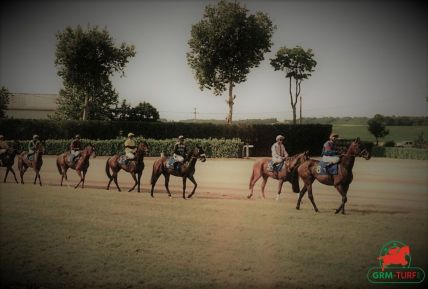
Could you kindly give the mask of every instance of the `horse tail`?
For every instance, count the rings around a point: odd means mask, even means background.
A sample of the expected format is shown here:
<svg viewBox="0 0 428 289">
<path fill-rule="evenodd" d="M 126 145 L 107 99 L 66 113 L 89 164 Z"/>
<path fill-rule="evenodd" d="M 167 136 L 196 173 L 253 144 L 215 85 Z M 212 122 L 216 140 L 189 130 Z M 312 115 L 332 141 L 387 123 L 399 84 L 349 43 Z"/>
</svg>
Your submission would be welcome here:
<svg viewBox="0 0 428 289">
<path fill-rule="evenodd" d="M 258 179 L 262 176 L 263 172 L 262 173 L 263 168 L 262 167 L 262 162 L 260 161 L 256 161 L 253 166 L 252 173 L 249 184 L 249 189 L 253 189 L 252 188 Z"/>
<path fill-rule="evenodd" d="M 105 169 L 106 174 L 110 180 L 112 177 L 112 176 L 110 172 L 110 167 L 109 162 L 110 158 L 108 158 L 106 162 Z"/>
<path fill-rule="evenodd" d="M 292 189 L 294 193 L 300 193 L 299 176 L 297 168 L 291 172 L 290 181 L 292 185 Z"/>
<path fill-rule="evenodd" d="M 156 177 L 156 176 L 159 170 L 161 170 L 162 163 L 162 159 L 163 158 L 159 159 L 153 163 L 153 166 L 151 178 L 151 185 L 154 185 L 159 177 Z M 163 157 L 163 154 L 162 155 Z"/>
</svg>

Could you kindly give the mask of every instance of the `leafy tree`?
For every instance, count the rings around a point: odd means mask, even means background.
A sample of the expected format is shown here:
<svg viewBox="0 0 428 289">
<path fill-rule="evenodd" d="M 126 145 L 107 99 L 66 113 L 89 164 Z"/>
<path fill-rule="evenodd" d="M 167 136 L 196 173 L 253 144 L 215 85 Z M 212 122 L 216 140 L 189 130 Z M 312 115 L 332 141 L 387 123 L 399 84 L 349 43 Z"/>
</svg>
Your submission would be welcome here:
<svg viewBox="0 0 428 289">
<path fill-rule="evenodd" d="M 112 117 L 111 110 L 112 106 L 117 105 L 118 99 L 118 95 L 114 89 L 109 78 L 115 72 L 119 72 L 123 76 L 125 67 L 129 58 L 135 56 L 135 48 L 124 43 L 118 48 L 116 48 L 111 37 L 106 29 L 100 30 L 97 27 L 93 28 L 89 27 L 85 30 L 80 26 L 74 29 L 68 26 L 64 31 L 56 33 L 57 38 L 56 57 L 55 64 L 59 68 L 58 74 L 63 80 L 64 87 L 60 92 L 58 103 L 59 107 L 55 117 L 58 118 L 85 119 L 104 119 Z"/>
<path fill-rule="evenodd" d="M 137 106 L 133 107 L 126 103 L 126 100 L 123 100 L 120 107 L 117 107 L 116 112 L 115 118 L 119 120 L 134 121 L 155 121 L 159 120 L 159 113 L 156 108 L 151 105 L 151 104 L 147 102 L 139 103 Z"/>
<path fill-rule="evenodd" d="M 384 117 L 381 115 L 376 114 L 373 118 L 368 120 L 368 129 L 371 134 L 375 137 L 376 141 L 376 146 L 378 146 L 378 142 L 379 138 L 382 138 L 389 134 L 389 130 L 387 129 L 386 128 L 384 121 Z"/>
<path fill-rule="evenodd" d="M 0 118 L 6 118 L 6 114 L 5 112 L 7 109 L 10 99 L 11 94 L 8 89 L 4 86 L 3 85 L 0 89 Z"/>
<path fill-rule="evenodd" d="M 296 110 L 297 102 L 301 92 L 301 84 L 303 80 L 308 78 L 314 70 L 317 63 L 314 59 L 314 55 L 311 49 L 305 50 L 301 46 L 297 46 L 294 48 L 281 47 L 276 54 L 275 58 L 271 59 L 271 64 L 275 70 L 281 70 L 286 72 L 285 78 L 289 78 L 289 89 L 290 101 L 293 112 L 293 124 L 296 124 Z M 301 121 L 301 110 L 300 108 L 300 123 Z M 293 89 L 293 81 L 294 83 L 294 92 Z"/>
<path fill-rule="evenodd" d="M 237 96 L 233 94 L 233 87 L 237 84 L 245 81 L 251 67 L 257 67 L 264 58 L 264 54 L 270 51 L 272 34 L 275 28 L 267 15 L 261 12 L 250 14 L 248 10 L 237 2 L 231 3 L 223 0 L 213 6 L 209 5 L 205 7 L 205 12 L 201 21 L 191 27 L 191 38 L 188 43 L 191 51 L 187 53 L 187 60 L 189 65 L 194 71 L 201 90 L 206 89 L 213 89 L 215 95 L 220 95 L 228 89 L 229 93 L 226 101 L 229 107 L 227 121 L 230 125 L 232 120 L 234 100 Z"/>
</svg>

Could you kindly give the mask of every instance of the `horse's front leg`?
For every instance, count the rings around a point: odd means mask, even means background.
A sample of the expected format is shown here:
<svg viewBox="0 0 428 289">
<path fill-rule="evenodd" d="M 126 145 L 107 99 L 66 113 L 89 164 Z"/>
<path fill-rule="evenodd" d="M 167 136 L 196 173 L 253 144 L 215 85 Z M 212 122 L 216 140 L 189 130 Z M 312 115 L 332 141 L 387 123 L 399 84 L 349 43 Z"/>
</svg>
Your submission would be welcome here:
<svg viewBox="0 0 428 289">
<path fill-rule="evenodd" d="M 262 198 L 265 199 L 265 188 L 268 178 L 268 176 L 263 176 L 263 181 L 261 186 Z"/>
<path fill-rule="evenodd" d="M 80 181 L 76 184 L 74 188 L 76 189 L 80 184 L 81 182 L 82 184 L 83 179 L 82 175 L 81 170 L 77 170 L 76 168 L 76 172 L 80 178 Z"/>
<path fill-rule="evenodd" d="M 36 174 L 34 182 L 35 185 L 36 183 L 37 178 L 39 181 L 39 185 L 42 186 L 42 184 L 40 174 L 39 172 L 41 171 L 37 170 L 36 169 Z"/>
<path fill-rule="evenodd" d="M 26 165 L 22 164 L 19 169 L 20 173 L 21 184 L 25 184 L 24 183 L 23 177 L 28 167 Z"/>
<path fill-rule="evenodd" d="M 128 192 L 131 192 L 136 187 L 138 183 L 137 178 L 135 172 L 133 173 L 131 173 L 131 175 L 134 181 L 134 183 L 133 187 L 128 190 Z"/>
<path fill-rule="evenodd" d="M 18 183 L 18 181 L 15 173 L 12 167 L 11 166 L 10 170 L 12 173 L 14 177 L 16 183 Z"/>
<path fill-rule="evenodd" d="M 345 214 L 345 205 L 347 201 L 347 191 L 349 187 L 349 183 L 348 185 L 340 184 L 342 185 L 337 185 L 336 188 L 341 195 L 342 197 L 342 202 L 340 206 L 336 209 L 335 214 L 339 213 L 341 210 L 342 214 Z"/>
<path fill-rule="evenodd" d="M 7 166 L 5 175 L 4 179 L 4 183 L 6 183 L 7 176 L 9 172 L 10 168 L 9 170 L 9 166 L 8 168 Z"/>
<path fill-rule="evenodd" d="M 183 177 L 183 199 L 186 199 L 185 195 L 186 185 L 186 181 L 187 177 Z"/>
<path fill-rule="evenodd" d="M 83 173 L 82 188 L 84 188 L 85 178 L 87 171 L 88 170 L 84 170 Z"/>
<path fill-rule="evenodd" d="M 141 170 L 138 174 L 137 178 L 138 182 L 137 192 L 140 193 L 140 186 L 141 180 L 142 172 Z"/>
<path fill-rule="evenodd" d="M 167 191 L 169 197 L 171 198 L 171 194 L 169 188 L 169 184 L 170 174 L 166 173 L 164 174 L 165 180 L 165 187 Z"/>
<path fill-rule="evenodd" d="M 300 210 L 300 206 L 302 199 L 306 192 L 307 191 L 306 184 L 305 184 L 299 193 L 299 196 L 296 207 L 297 210 Z"/>
<path fill-rule="evenodd" d="M 194 194 L 197 187 L 197 184 L 193 176 L 194 175 L 188 177 L 190 181 L 194 184 L 194 187 L 191 194 L 187 196 L 189 197 L 187 198 L 191 198 Z"/>
<path fill-rule="evenodd" d="M 283 185 L 284 181 L 283 179 L 280 179 L 278 183 L 278 188 L 276 200 L 278 201 L 279 200 Z"/>
</svg>

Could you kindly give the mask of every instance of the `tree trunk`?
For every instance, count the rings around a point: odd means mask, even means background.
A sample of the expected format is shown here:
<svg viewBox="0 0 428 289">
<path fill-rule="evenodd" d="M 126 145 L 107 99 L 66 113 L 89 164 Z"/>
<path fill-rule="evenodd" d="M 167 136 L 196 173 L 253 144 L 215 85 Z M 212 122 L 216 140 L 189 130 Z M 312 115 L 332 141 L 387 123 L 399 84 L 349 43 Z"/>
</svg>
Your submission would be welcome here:
<svg viewBox="0 0 428 289">
<path fill-rule="evenodd" d="M 229 107 L 229 112 L 227 117 L 226 120 L 228 124 L 232 124 L 233 112 L 234 98 L 235 100 L 236 96 L 237 95 L 233 96 L 233 89 L 234 85 L 231 81 L 229 84 L 229 93 L 228 100 L 226 101 Z"/>
<path fill-rule="evenodd" d="M 296 83 L 296 95 L 295 99 L 293 99 L 292 84 L 292 79 L 290 76 L 289 87 L 290 101 L 293 112 L 293 124 L 296 124 L 297 115 L 296 111 L 297 97 L 297 80 Z"/>
<path fill-rule="evenodd" d="M 300 113 L 299 124 L 302 124 L 302 98 L 300 95 Z"/>
<path fill-rule="evenodd" d="M 89 99 L 88 95 L 85 95 L 84 105 L 83 116 L 82 115 L 82 120 L 87 120 L 89 117 Z"/>
</svg>

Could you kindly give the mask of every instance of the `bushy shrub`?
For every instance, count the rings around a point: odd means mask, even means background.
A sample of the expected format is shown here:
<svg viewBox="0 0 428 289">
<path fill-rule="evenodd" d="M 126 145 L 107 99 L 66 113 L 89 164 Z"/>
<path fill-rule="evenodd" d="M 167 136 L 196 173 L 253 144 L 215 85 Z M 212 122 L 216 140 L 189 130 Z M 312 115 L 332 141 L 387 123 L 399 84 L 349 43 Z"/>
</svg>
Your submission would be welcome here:
<svg viewBox="0 0 428 289">
<path fill-rule="evenodd" d="M 395 147 L 395 142 L 391 140 L 392 141 L 386 141 L 383 145 L 383 147 Z"/>
<path fill-rule="evenodd" d="M 372 150 L 372 156 L 377 157 L 382 157 L 402 159 L 409 159 L 428 160 L 428 149 L 408 148 L 386 147 L 373 147 Z"/>
<path fill-rule="evenodd" d="M 104 140 L 121 139 L 130 132 L 148 139 L 162 140 L 175 138 L 183 134 L 186 138 L 197 139 L 228 139 L 239 138 L 245 143 L 255 145 L 251 152 L 251 156 L 267 156 L 271 154 L 270 148 L 275 141 L 276 135 L 281 134 L 285 136 L 285 146 L 290 155 L 307 150 L 313 155 L 317 155 L 321 153 L 323 143 L 327 140 L 332 128 L 331 125 L 310 124 L 302 125 L 271 124 L 238 124 L 228 125 L 224 124 L 202 123 L 156 122 L 103 121 L 65 121 L 10 119 L 0 119 L 0 131 L 8 139 L 31 139 L 32 135 L 36 133 L 43 139 L 70 140 L 77 132 L 84 138 L 95 140 Z M 217 147 L 214 152 L 221 155 L 226 154 L 228 150 L 224 147 Z"/>
</svg>

